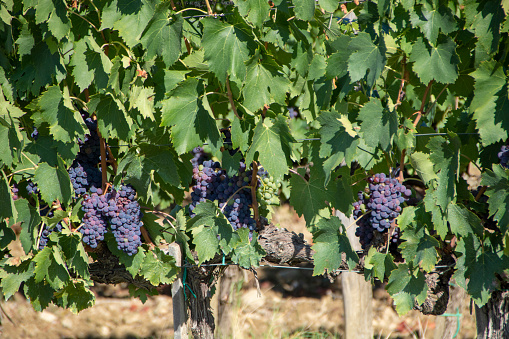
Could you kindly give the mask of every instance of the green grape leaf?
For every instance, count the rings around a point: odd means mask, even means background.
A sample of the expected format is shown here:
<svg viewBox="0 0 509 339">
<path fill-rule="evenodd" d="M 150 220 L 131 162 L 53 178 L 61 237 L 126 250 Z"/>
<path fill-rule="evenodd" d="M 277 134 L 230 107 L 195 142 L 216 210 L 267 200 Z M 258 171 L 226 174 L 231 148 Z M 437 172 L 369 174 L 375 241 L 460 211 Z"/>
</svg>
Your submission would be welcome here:
<svg viewBox="0 0 509 339">
<path fill-rule="evenodd" d="M 249 33 L 245 31 L 245 28 L 238 25 L 234 25 L 211 18 L 206 18 L 200 21 L 204 27 L 203 34 L 202 43 L 205 53 L 205 60 L 218 79 L 224 84 L 228 73 L 235 80 L 242 82 L 245 78 L 247 69 L 244 62 L 249 59 L 254 43 Z"/>
<path fill-rule="evenodd" d="M 49 31 L 57 40 L 61 40 L 68 35 L 71 28 L 71 23 L 67 15 L 68 14 L 68 10 L 64 1 L 58 1 L 44 0 L 40 2 L 47 3 L 52 2 L 53 6 L 49 19 L 47 22 Z"/>
<path fill-rule="evenodd" d="M 427 286 L 425 277 L 423 272 L 419 270 L 416 275 L 410 274 L 408 264 L 400 264 L 397 269 L 395 269 L 391 272 L 387 286 L 387 290 L 393 299 L 396 306 L 396 310 L 400 316 L 413 309 L 415 302 L 420 305 L 425 301 L 427 294 L 428 287 Z"/>
<path fill-rule="evenodd" d="M 329 182 L 331 172 L 344 161 L 350 164 L 356 156 L 359 139 L 356 132 L 352 129 L 352 126 L 347 117 L 339 114 L 333 110 L 330 112 L 322 112 L 318 119 L 321 125 L 320 131 L 320 138 L 321 140 L 319 153 L 320 157 L 326 159 L 324 163 L 324 169 L 326 177 L 325 184 Z"/>
<path fill-rule="evenodd" d="M 264 106 L 274 103 L 285 104 L 286 94 L 290 89 L 290 82 L 283 74 L 270 65 L 256 63 L 248 68 L 245 83 L 244 101 L 243 104 L 246 108 L 253 112 L 263 108 Z"/>
<path fill-rule="evenodd" d="M 220 134 L 213 116 L 210 112 L 210 108 L 205 95 L 203 83 L 199 80 L 195 78 L 188 78 L 170 93 L 169 98 L 162 101 L 162 117 L 161 126 L 173 126 L 171 130 L 171 137 L 176 150 L 180 156 L 180 154 L 191 151 L 194 147 L 201 146 L 206 140 L 213 149 L 219 149 L 222 144 Z"/>
<path fill-rule="evenodd" d="M 454 41 L 449 37 L 441 36 L 435 46 L 428 47 L 421 37 L 414 44 L 410 56 L 410 62 L 414 62 L 413 68 L 423 83 L 427 84 L 433 80 L 443 84 L 454 83 L 458 77 L 458 67 L 459 59 L 455 51 L 456 45 Z"/>
<path fill-rule="evenodd" d="M 252 267 L 258 267 L 260 261 L 266 253 L 257 241 L 257 235 L 254 231 L 252 235 L 252 239 L 250 242 L 249 235 L 250 231 L 245 228 L 241 228 L 235 232 L 240 236 L 240 241 L 236 245 L 233 252 L 232 259 L 233 262 L 238 264 L 242 268 L 248 269 Z"/>
<path fill-rule="evenodd" d="M 347 35 L 342 35 L 337 39 L 335 40 L 338 45 L 344 46 L 333 53 L 332 53 L 328 59 L 327 58 L 326 75 L 327 79 L 331 79 L 336 77 L 340 78 L 346 75 L 348 71 L 348 60 L 352 52 L 352 50 L 348 47 L 351 40 L 351 37 Z M 335 1 L 336 5 L 337 7 L 337 1 Z"/>
<path fill-rule="evenodd" d="M 499 165 L 493 165 L 493 171 L 487 170 L 482 176 L 481 185 L 484 185 L 488 187 L 485 193 L 489 198 L 489 206 L 488 206 L 490 215 L 496 220 L 501 228 L 502 235 L 507 232 L 509 223 L 509 183 L 507 171 L 506 171 Z"/>
<path fill-rule="evenodd" d="M 430 187 L 426 192 L 426 194 L 423 200 L 424 202 L 426 211 L 431 212 L 432 224 L 433 228 L 442 239 L 445 239 L 449 231 L 448 224 L 445 215 L 445 211 L 442 211 L 441 207 L 437 205 L 437 191 Z"/>
<path fill-rule="evenodd" d="M 36 209 L 29 204 L 28 200 L 24 199 L 19 199 L 15 201 L 16 209 L 18 213 L 16 220 L 16 222 L 21 222 L 21 226 L 20 241 L 24 251 L 27 255 L 31 250 L 35 243 L 38 226 L 41 222 L 41 218 L 39 214 Z"/>
<path fill-rule="evenodd" d="M 87 59 L 87 52 L 89 52 L 87 43 L 87 39 L 80 39 L 74 43 L 74 52 L 72 56 L 71 55 L 70 65 L 73 66 L 72 73 L 74 77 L 76 83 L 80 89 L 82 91 L 89 87 L 92 82 L 94 78 L 95 69 L 88 64 Z"/>
<path fill-rule="evenodd" d="M 421 31 L 430 42 L 431 44 L 436 45 L 437 39 L 440 31 L 444 34 L 448 34 L 456 30 L 457 26 L 452 13 L 450 9 L 444 6 L 440 6 L 437 8 L 432 8 L 427 2 L 422 5 L 415 6 L 410 12 L 410 19 L 413 25 L 419 27 Z"/>
<path fill-rule="evenodd" d="M 62 203 L 67 204 L 70 200 L 72 196 L 72 188 L 70 179 L 65 166 L 60 158 L 58 158 L 58 167 L 52 167 L 46 163 L 40 163 L 35 171 L 34 180 L 37 184 L 41 194 L 42 199 L 47 202 L 52 202 L 58 200 Z"/>
<path fill-rule="evenodd" d="M 86 252 L 83 244 L 81 240 L 81 236 L 77 232 L 73 232 L 67 229 L 64 229 L 60 232 L 51 232 L 50 239 L 58 243 L 62 249 L 62 251 L 67 261 L 75 272 L 80 276 L 85 279 L 89 279 L 90 277 L 88 266 L 88 260 L 89 258 Z"/>
<path fill-rule="evenodd" d="M 140 300 L 143 304 L 147 301 L 149 296 L 155 296 L 159 294 L 156 288 L 149 291 L 144 288 L 137 288 L 135 285 L 131 284 L 128 287 L 130 297 L 139 298 Z"/>
<path fill-rule="evenodd" d="M 107 23 L 103 23 L 103 28 L 111 25 L 111 22 L 114 22 L 113 27 L 124 40 L 129 47 L 133 47 L 140 43 L 140 39 L 149 22 L 154 15 L 156 5 L 158 2 L 154 0 L 119 0 L 117 1 L 113 1 L 108 8 L 108 11 L 103 12 L 102 17 L 105 18 Z"/>
<path fill-rule="evenodd" d="M 211 259 L 218 253 L 219 247 L 219 242 L 218 238 L 217 227 L 200 226 L 192 229 L 193 235 L 193 243 L 196 247 L 196 251 L 198 255 L 199 264 Z"/>
<path fill-rule="evenodd" d="M 459 171 L 459 146 L 460 142 L 456 136 L 451 135 L 447 140 L 442 137 L 432 137 L 426 146 L 431 150 L 430 159 L 433 164 L 434 162 L 435 172 L 438 172 L 438 176 L 436 192 L 436 203 L 445 211 L 448 204 L 455 198 L 456 182 Z"/>
<path fill-rule="evenodd" d="M 282 115 L 278 115 L 275 119 L 266 118 L 265 120 L 260 120 L 255 129 L 252 143 L 246 155 L 246 163 L 251 163 L 255 158 L 257 152 L 258 154 L 258 159 L 261 164 L 275 180 L 281 180 L 284 174 L 288 173 L 288 167 L 291 165 L 290 160 L 291 148 L 289 143 L 296 142 L 291 135 L 286 121 Z"/>
<path fill-rule="evenodd" d="M 374 44 L 369 34 L 361 31 L 356 37 L 352 39 L 348 47 L 350 50 L 354 51 L 348 59 L 348 69 L 350 76 L 352 82 L 359 81 L 367 75 L 367 86 L 372 87 L 381 74 L 386 64 L 386 49 L 384 40 L 381 38 L 377 45 Z"/>
<path fill-rule="evenodd" d="M 472 212 L 460 204 L 451 203 L 448 207 L 447 212 L 447 217 L 450 224 L 451 231 L 459 237 L 467 236 L 468 234 L 473 233 L 480 237 L 482 236 L 483 231 L 483 227 L 479 218 Z"/>
<path fill-rule="evenodd" d="M 17 53 L 21 59 L 24 55 L 30 55 L 31 51 L 35 44 L 35 40 L 28 23 L 25 18 L 20 18 L 23 25 L 19 35 L 16 42 L 18 49 Z"/>
<path fill-rule="evenodd" d="M 360 109 L 358 118 L 361 122 L 361 132 L 367 145 L 371 147 L 376 147 L 379 145 L 384 151 L 388 151 L 391 145 L 392 137 L 396 134 L 398 127 L 398 118 L 396 112 L 390 112 L 384 109 L 379 99 L 371 98 L 369 102 L 368 102 Z"/>
<path fill-rule="evenodd" d="M 433 169 L 433 164 L 430 159 L 428 154 L 420 152 L 415 152 L 410 155 L 410 161 L 412 166 L 416 171 L 419 176 L 428 184 L 429 184 L 431 180 L 437 180 L 438 176 L 436 174 Z"/>
<path fill-rule="evenodd" d="M 40 312 L 49 306 L 53 298 L 55 291 L 50 285 L 45 283 L 46 282 L 37 283 L 33 277 L 24 283 L 24 292 L 26 296 L 30 301 L 31 304 L 36 311 Z"/>
<path fill-rule="evenodd" d="M 299 19 L 304 21 L 308 21 L 312 19 L 314 15 L 315 7 L 315 0 L 293 0 L 294 6 L 295 16 Z"/>
<path fill-rule="evenodd" d="M 157 286 L 160 284 L 171 284 L 176 278 L 178 273 L 178 269 L 176 265 L 174 257 L 164 253 L 162 250 L 156 247 L 152 250 L 148 251 L 140 270 L 140 274 L 148 280 L 152 285 Z"/>
<path fill-rule="evenodd" d="M 154 111 L 154 89 L 146 87 L 133 85 L 135 86 L 132 86 L 129 98 L 130 106 L 130 110 L 135 108 L 138 109 L 142 116 L 151 120 L 155 122 Z"/>
<path fill-rule="evenodd" d="M 70 280 L 63 289 L 59 291 L 56 295 L 57 300 L 57 304 L 64 308 L 68 308 L 74 315 L 81 311 L 88 308 L 92 307 L 95 303 L 95 295 L 88 287 L 83 280 Z"/>
<path fill-rule="evenodd" d="M 495 274 L 503 272 L 505 265 L 503 260 L 497 253 L 491 252 L 485 250 L 477 237 L 471 234 L 459 239 L 455 249 L 459 256 L 455 266 L 456 271 L 453 276 L 461 287 L 462 285 L 480 308 L 487 303 L 491 295 L 491 292 L 496 289 L 495 278 Z"/>
<path fill-rule="evenodd" d="M 298 169 L 299 175 L 292 173 L 290 180 L 291 189 L 290 202 L 295 209 L 299 216 L 305 215 L 304 216 L 307 225 L 312 225 L 318 216 L 319 210 L 327 206 L 327 201 L 332 201 L 336 198 L 324 187 L 323 181 L 323 177 L 311 177 L 308 182 L 304 177 L 305 173 L 305 169 Z"/>
<path fill-rule="evenodd" d="M 425 232 L 425 227 L 418 224 L 414 227 L 408 227 L 403 230 L 401 238 L 405 241 L 398 247 L 401 249 L 401 254 L 407 263 L 413 263 L 414 266 L 421 266 L 426 272 L 430 272 L 434 269 L 438 259 L 438 254 L 436 248 L 440 247 L 439 241 Z"/>
<path fill-rule="evenodd" d="M 122 140 L 129 140 L 134 135 L 135 129 L 131 127 L 134 125 L 132 120 L 126 113 L 125 108 L 122 102 L 111 94 L 103 95 L 99 94 L 91 97 L 91 101 L 88 103 L 91 112 L 95 110 L 98 120 L 98 129 L 104 139 L 113 138 L 118 138 Z"/>
<path fill-rule="evenodd" d="M 8 299 L 18 291 L 22 283 L 26 282 L 30 278 L 34 275 L 34 270 L 35 264 L 30 260 L 26 260 L 17 265 L 18 266 L 4 265 L 0 267 L 0 284 L 1 290 L 6 300 Z"/>
<path fill-rule="evenodd" d="M 321 8 L 322 8 L 327 12 L 334 13 L 338 7 L 338 1 L 332 0 L 318 0 L 318 2 Z"/>
<path fill-rule="evenodd" d="M 34 270 L 36 282 L 47 281 L 52 288 L 56 290 L 64 287 L 66 283 L 70 280 L 70 276 L 64 261 L 61 255 L 60 250 L 57 246 L 46 246 L 45 248 L 37 253 L 33 259 L 36 265 Z"/>
<path fill-rule="evenodd" d="M 2 179 L 0 183 L 0 199 L 3 203 L 0 206 L 0 218 L 9 218 L 14 217 L 16 220 L 17 214 L 15 204 L 12 198 L 11 191 L 8 182 L 9 182 L 5 174 L 2 169 Z"/>
<path fill-rule="evenodd" d="M 150 59 L 156 56 L 161 56 L 167 67 L 172 65 L 179 58 L 181 51 L 182 32 L 183 20 L 181 15 L 176 15 L 170 16 L 170 12 L 168 8 L 171 4 L 167 2 L 163 2 L 157 6 L 154 16 L 146 28 L 141 38 L 141 42 L 143 46 L 147 51 L 146 58 Z"/>
<path fill-rule="evenodd" d="M 50 132 L 54 139 L 58 141 L 69 142 L 73 141 L 77 138 L 83 138 L 85 133 L 86 126 L 78 111 L 74 110 L 58 86 L 52 86 L 36 99 L 35 106 L 37 110 L 32 117 L 39 124 L 44 121 L 50 125 Z"/>
<path fill-rule="evenodd" d="M 260 0 L 234 0 L 235 5 L 238 6 L 239 13 L 244 16 L 247 16 L 249 22 L 253 23 L 257 27 L 262 27 L 263 23 L 269 18 L 270 6 L 268 1 Z"/>
<path fill-rule="evenodd" d="M 389 253 L 381 253 L 377 251 L 375 247 L 370 247 L 368 254 L 365 260 L 365 276 L 372 276 L 380 281 L 384 281 L 386 276 L 389 276 L 392 271 L 398 267 L 394 264 L 394 260 L 393 256 Z"/>
<path fill-rule="evenodd" d="M 487 59 L 490 55 L 498 51 L 501 32 L 500 27 L 504 19 L 504 10 L 502 9 L 500 1 L 487 1 L 479 3 L 472 1 L 467 1 L 465 4 L 465 16 L 467 19 L 467 25 L 469 25 L 477 38 L 476 46 L 475 50 L 476 58 L 483 60 Z M 502 1 L 502 6 L 504 6 L 504 1 Z M 480 54 L 486 54 L 481 56 Z"/>
<path fill-rule="evenodd" d="M 358 256 L 352 248 L 348 238 L 344 232 L 344 227 L 339 218 L 333 217 L 330 219 L 320 219 L 312 233 L 313 233 L 313 244 L 312 249 L 317 252 L 313 255 L 314 265 L 313 276 L 324 274 L 328 271 L 330 272 L 340 268 L 344 253 L 349 269 L 353 269 L 358 261 Z"/>
<path fill-rule="evenodd" d="M 474 93 L 474 97 L 470 106 L 470 112 L 474 112 L 473 116 L 476 121 L 481 138 L 482 145 L 486 146 L 508 138 L 509 122 L 509 101 L 508 97 L 509 93 L 506 77 L 502 65 L 498 64 L 495 61 L 483 62 L 471 75 L 475 78 Z"/>
</svg>

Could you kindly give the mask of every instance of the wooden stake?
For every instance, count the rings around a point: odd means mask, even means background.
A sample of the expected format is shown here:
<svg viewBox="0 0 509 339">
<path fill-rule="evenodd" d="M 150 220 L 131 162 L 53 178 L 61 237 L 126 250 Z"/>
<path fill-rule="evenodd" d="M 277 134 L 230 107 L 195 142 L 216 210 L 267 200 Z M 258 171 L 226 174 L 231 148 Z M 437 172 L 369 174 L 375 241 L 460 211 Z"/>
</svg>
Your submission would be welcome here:
<svg viewBox="0 0 509 339">
<path fill-rule="evenodd" d="M 173 308 L 174 334 L 174 339 L 187 339 L 188 337 L 187 327 L 186 320 L 186 311 L 184 291 L 183 287 L 182 278 L 182 271 L 173 283 L 171 288 Z M 169 254 L 175 258 L 176 265 L 180 267 L 182 266 L 182 261 L 180 247 L 177 243 L 173 243 L 169 245 Z"/>
</svg>

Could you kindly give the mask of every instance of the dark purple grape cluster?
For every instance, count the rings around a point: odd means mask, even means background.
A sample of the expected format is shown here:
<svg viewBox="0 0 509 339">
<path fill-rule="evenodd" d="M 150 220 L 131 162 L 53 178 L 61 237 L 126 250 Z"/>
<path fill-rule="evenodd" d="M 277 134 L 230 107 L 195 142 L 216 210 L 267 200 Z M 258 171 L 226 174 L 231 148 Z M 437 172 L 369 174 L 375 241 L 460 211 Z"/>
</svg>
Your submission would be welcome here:
<svg viewBox="0 0 509 339">
<path fill-rule="evenodd" d="M 242 161 L 240 164 L 239 174 L 231 177 L 221 168 L 219 163 L 210 160 L 204 161 L 202 165 L 193 168 L 193 178 L 195 182 L 191 195 L 192 201 L 189 207 L 192 217 L 194 208 L 201 202 L 206 200 L 217 201 L 220 208 L 235 230 L 239 228 L 247 228 L 253 231 L 256 227 L 256 222 L 251 216 L 250 206 L 252 203 L 251 193 L 249 188 L 242 188 L 250 185 L 252 171 L 246 171 L 246 166 Z"/>
<path fill-rule="evenodd" d="M 114 200 L 116 205 L 114 209 L 110 203 L 107 214 L 110 218 L 110 226 L 113 234 L 117 242 L 118 249 L 122 250 L 129 255 L 137 254 L 137 249 L 141 244 L 141 231 L 140 229 L 143 224 L 141 220 L 142 214 L 138 203 L 135 198 L 136 193 L 133 187 L 129 185 L 121 186 L 120 190 L 117 192 Z"/>
<path fill-rule="evenodd" d="M 122 185 L 118 191 L 113 190 L 111 193 L 102 194 L 102 189 L 91 188 L 92 194 L 86 194 L 82 203 L 82 209 L 85 213 L 80 231 L 83 235 L 83 241 L 93 248 L 97 247 L 98 242 L 104 240 L 104 234 L 108 231 L 107 226 L 109 221 L 110 228 L 117 242 L 118 249 L 123 251 L 130 255 L 137 254 L 137 249 L 141 244 L 141 226 L 144 224 L 141 222 L 142 214 L 140 210 L 140 206 L 136 200 L 136 193 L 133 187 L 129 185 Z"/>
<path fill-rule="evenodd" d="M 90 195 L 86 194 L 82 203 L 82 209 L 85 213 L 82 220 L 83 224 L 80 229 L 83 236 L 83 242 L 93 248 L 97 247 L 99 241 L 104 240 L 104 235 L 107 231 L 107 218 L 105 217 L 103 212 L 107 210 L 109 206 L 107 195 L 102 195 L 102 190 L 97 188 L 96 192 Z"/>
<path fill-rule="evenodd" d="M 505 145 L 504 144 L 501 148 L 501 150 L 498 154 L 498 157 L 500 161 L 501 166 L 505 168 L 509 168 L 509 146 Z"/>
<path fill-rule="evenodd" d="M 203 164 L 203 162 L 210 159 L 210 155 L 204 151 L 203 147 L 195 147 L 192 151 L 193 155 L 193 159 L 191 159 L 191 160 L 193 167 L 197 167 L 202 164 Z"/>
<path fill-rule="evenodd" d="M 406 201 L 411 194 L 411 190 L 402 185 L 397 179 L 386 177 L 385 173 L 380 173 L 368 178 L 369 187 L 363 192 L 358 193 L 359 200 L 353 204 L 354 210 L 354 216 L 357 220 L 357 226 L 356 234 L 360 239 L 361 244 L 364 249 L 370 246 L 373 236 L 373 231 L 377 231 L 381 233 L 386 232 L 394 223 L 396 218 L 400 215 L 402 208 L 402 204 Z"/>
<path fill-rule="evenodd" d="M 101 186 L 102 181 L 101 172 L 97 168 L 91 167 L 84 168 L 80 163 L 75 161 L 72 166 L 68 170 L 69 176 L 75 192 L 76 196 L 79 196 L 84 194 L 92 187 L 96 188 Z"/>
</svg>

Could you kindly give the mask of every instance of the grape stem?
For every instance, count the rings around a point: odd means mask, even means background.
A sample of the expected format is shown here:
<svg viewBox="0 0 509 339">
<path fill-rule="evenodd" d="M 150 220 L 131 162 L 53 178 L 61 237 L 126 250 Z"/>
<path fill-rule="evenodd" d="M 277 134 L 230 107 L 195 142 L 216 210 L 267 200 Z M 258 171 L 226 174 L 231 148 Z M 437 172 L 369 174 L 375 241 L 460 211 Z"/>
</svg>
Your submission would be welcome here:
<svg viewBox="0 0 509 339">
<path fill-rule="evenodd" d="M 257 229 L 261 229 L 259 214 L 258 205 L 256 197 L 256 189 L 258 177 L 257 175 L 258 171 L 258 165 L 256 161 L 253 161 L 253 166 L 251 182 L 251 188 L 252 206 L 254 214 L 254 217 L 257 225 Z"/>
<path fill-rule="evenodd" d="M 99 128 L 97 128 L 97 132 L 100 139 L 100 143 L 101 163 L 102 183 L 102 187 L 104 193 L 106 191 L 107 177 L 107 171 L 106 156 L 105 141 L 99 131 Z"/>
<path fill-rule="evenodd" d="M 423 97 L 419 111 L 415 112 L 417 113 L 417 116 L 413 124 L 415 128 L 418 124 L 422 116 L 422 114 L 426 101 L 427 96 L 432 84 L 433 84 L 433 80 L 431 80 L 428 84 L 424 93 Z"/>
<path fill-rule="evenodd" d="M 404 179 L 403 172 L 405 167 L 404 160 L 406 153 L 406 149 L 403 149 L 401 153 L 400 170 L 399 176 L 398 177 L 398 181 L 401 183 L 403 183 Z"/>
<path fill-rule="evenodd" d="M 142 226 L 141 225 L 140 230 L 145 241 L 149 246 L 151 250 L 152 249 L 156 246 L 155 245 L 150 237 L 149 233 L 148 232 L 144 226 Z"/>
<path fill-rule="evenodd" d="M 228 75 L 226 78 L 226 85 L 228 96 L 229 101 L 235 116 L 240 120 L 241 120 L 239 116 L 234 102 L 233 97 L 230 86 L 229 77 Z M 208 5 L 208 2 L 207 3 Z"/>
</svg>

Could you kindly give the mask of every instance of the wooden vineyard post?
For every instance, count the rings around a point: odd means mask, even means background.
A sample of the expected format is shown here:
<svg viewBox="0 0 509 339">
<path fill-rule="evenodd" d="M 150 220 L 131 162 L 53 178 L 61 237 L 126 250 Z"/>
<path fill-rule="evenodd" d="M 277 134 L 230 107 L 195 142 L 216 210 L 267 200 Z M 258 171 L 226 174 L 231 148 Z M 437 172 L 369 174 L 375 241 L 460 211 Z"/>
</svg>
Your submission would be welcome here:
<svg viewBox="0 0 509 339">
<path fill-rule="evenodd" d="M 171 290 L 173 307 L 174 336 L 175 339 L 187 339 L 188 337 L 186 319 L 186 313 L 185 298 L 182 280 L 182 271 L 178 275 L 178 276 L 174 282 L 173 282 Z M 178 266 L 182 266 L 181 254 L 180 247 L 177 243 L 173 243 L 169 245 L 169 254 L 175 258 L 176 264 Z"/>
<path fill-rule="evenodd" d="M 456 286 L 451 286 L 449 292 L 449 301 L 445 315 L 439 316 L 437 317 L 435 330 L 434 333 L 434 339 L 450 339 L 455 338 L 459 331 L 460 321 L 461 314 L 459 314 L 463 306 L 463 304 L 467 296 L 464 289 Z"/>
<path fill-rule="evenodd" d="M 342 280 L 342 286 L 344 301 L 345 327 L 345 339 L 369 339 L 373 338 L 373 327 L 372 323 L 373 317 L 372 302 L 373 296 L 371 283 L 365 281 L 364 276 L 354 272 L 345 272 L 341 274 Z M 355 226 L 351 226 L 347 231 L 348 238 L 352 246 L 353 250 L 358 251 L 362 250 L 358 239 L 355 235 Z M 346 227 L 354 222 L 354 218 L 348 218 L 342 213 L 336 210 L 336 215 Z"/>
</svg>

